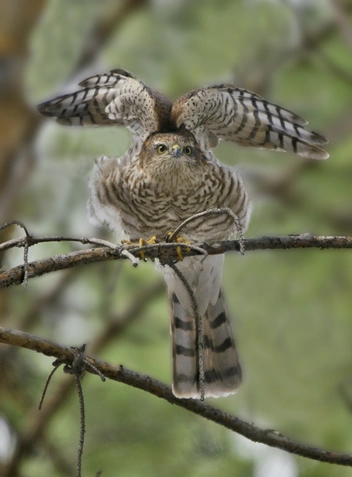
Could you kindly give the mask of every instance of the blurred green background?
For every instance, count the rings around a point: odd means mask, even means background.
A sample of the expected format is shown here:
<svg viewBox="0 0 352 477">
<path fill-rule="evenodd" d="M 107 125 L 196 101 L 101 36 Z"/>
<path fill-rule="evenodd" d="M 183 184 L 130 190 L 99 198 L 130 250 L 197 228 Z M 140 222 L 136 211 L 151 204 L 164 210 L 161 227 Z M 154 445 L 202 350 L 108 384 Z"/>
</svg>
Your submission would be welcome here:
<svg viewBox="0 0 352 477">
<path fill-rule="evenodd" d="M 247 237 L 304 233 L 339 235 L 352 233 L 352 1 L 295 0 L 187 0 L 76 0 L 0 0 L 0 224 L 18 218 L 36 235 L 96 236 L 117 241 L 106 229 L 92 229 L 86 217 L 87 185 L 94 158 L 101 155 L 121 155 L 129 145 L 129 131 L 114 128 L 96 129 L 65 128 L 37 116 L 34 106 L 90 75 L 118 67 L 129 70 L 147 84 L 174 99 L 193 88 L 225 81 L 254 91 L 308 119 L 312 128 L 329 137 L 329 161 L 309 163 L 293 155 L 244 149 L 223 143 L 214 151 L 221 161 L 239 167 L 255 206 Z M 352 321 L 352 257 L 349 251 L 299 250 L 295 251 L 249 252 L 243 257 L 233 253 L 226 257 L 224 284 L 244 370 L 244 383 L 236 396 L 208 402 L 260 426 L 276 429 L 289 437 L 310 445 L 340 452 L 352 452 Z M 216 425 L 140 391 L 112 382 L 103 383 L 89 374 L 83 382 L 86 403 L 87 427 L 83 467 L 85 477 L 103 468 L 103 476 L 152 476 L 329 477 L 352 476 L 351 469 L 317 463 L 248 441 Z M 89 354 L 171 383 L 171 359 L 166 290 L 151 262 L 134 269 L 129 263 L 106 263 L 73 269 L 31 280 L 27 287 L 19 286 L 0 292 L 0 325 L 22 330 L 69 345 L 89 344 Z M 74 476 L 79 429 L 78 401 L 69 376 L 55 375 L 41 414 L 36 409 L 52 359 L 0 345 L 0 474 L 9 477 Z M 31 247 L 30 260 L 76 250 L 79 245 L 60 243 Z M 1 266 L 7 269 L 22 262 L 22 251 L 12 251 L 1 256 Z M 3 241 L 22 233 L 13 227 L 1 235 Z"/>
</svg>

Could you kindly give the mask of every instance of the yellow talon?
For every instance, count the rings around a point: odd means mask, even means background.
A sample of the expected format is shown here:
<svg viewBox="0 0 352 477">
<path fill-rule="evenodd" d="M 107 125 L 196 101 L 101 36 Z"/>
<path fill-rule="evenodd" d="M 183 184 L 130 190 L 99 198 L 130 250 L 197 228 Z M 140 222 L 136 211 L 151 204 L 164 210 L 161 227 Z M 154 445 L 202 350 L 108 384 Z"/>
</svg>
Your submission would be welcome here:
<svg viewBox="0 0 352 477">
<path fill-rule="evenodd" d="M 152 236 L 149 240 L 146 240 L 142 238 L 139 239 L 138 243 L 139 247 L 144 247 L 142 246 L 156 244 L 157 242 L 156 236 Z M 122 243 L 126 245 L 132 245 L 136 246 L 137 245 L 136 242 L 134 242 L 127 240 L 122 240 Z M 140 251 L 140 256 L 142 260 L 146 261 L 145 255 L 145 251 Z"/>
<path fill-rule="evenodd" d="M 127 240 L 122 240 L 122 243 L 126 245 L 136 246 L 143 247 L 147 245 L 151 245 L 159 243 L 155 235 L 148 240 L 141 238 L 138 241 L 138 243 Z M 183 236 L 179 235 L 172 241 L 175 243 L 179 243 L 183 245 L 190 244 L 190 241 Z M 179 261 L 183 261 L 184 257 L 182 253 L 182 247 L 177 245 L 176 250 L 177 257 Z M 142 260 L 146 261 L 145 252 L 144 250 L 139 252 Z M 172 232 L 168 232 L 165 239 L 168 243 L 168 238 L 172 236 Z M 186 251 L 190 250 L 187 246 Z"/>
<path fill-rule="evenodd" d="M 183 236 L 182 235 L 178 235 L 173 241 L 173 242 L 185 244 L 190 244 L 190 241 Z M 184 256 L 183 256 L 181 247 L 176 247 L 176 251 L 177 255 L 179 261 L 183 261 Z M 167 234 L 166 241 L 169 241 L 167 240 L 172 234 L 172 232 L 168 232 Z M 187 247 L 186 250 L 187 251 L 191 250 Z"/>
<path fill-rule="evenodd" d="M 181 247 L 176 247 L 176 251 L 177 255 L 179 261 L 183 261 L 183 257 L 184 259 L 181 249 Z"/>
</svg>

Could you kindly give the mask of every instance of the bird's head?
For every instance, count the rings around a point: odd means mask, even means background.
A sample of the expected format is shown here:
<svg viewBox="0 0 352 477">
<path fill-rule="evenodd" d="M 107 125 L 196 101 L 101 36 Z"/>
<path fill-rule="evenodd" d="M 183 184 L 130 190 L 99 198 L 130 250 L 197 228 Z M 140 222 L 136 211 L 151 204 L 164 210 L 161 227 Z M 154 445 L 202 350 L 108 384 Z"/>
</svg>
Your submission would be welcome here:
<svg viewBox="0 0 352 477">
<path fill-rule="evenodd" d="M 195 164 L 199 155 L 199 147 L 192 133 L 185 131 L 181 131 L 179 132 L 155 133 L 148 137 L 143 145 L 142 155 L 146 161 L 160 164 L 164 163 L 167 168 L 166 162 L 171 162 L 173 167 L 177 167 L 178 165 Z"/>
</svg>

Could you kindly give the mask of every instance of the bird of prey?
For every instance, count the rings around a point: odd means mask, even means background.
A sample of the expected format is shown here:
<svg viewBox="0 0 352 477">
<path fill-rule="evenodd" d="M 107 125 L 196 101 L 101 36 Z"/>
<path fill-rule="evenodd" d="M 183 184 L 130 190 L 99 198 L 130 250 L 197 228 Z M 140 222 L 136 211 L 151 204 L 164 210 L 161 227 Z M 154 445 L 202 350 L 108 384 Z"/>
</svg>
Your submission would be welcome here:
<svg viewBox="0 0 352 477">
<path fill-rule="evenodd" d="M 225 83 L 193 90 L 182 96 L 173 103 L 163 95 L 147 86 L 130 73 L 120 68 L 107 73 L 96 75 L 82 81 L 78 91 L 60 96 L 39 105 L 38 109 L 45 116 L 53 117 L 62 125 L 94 126 L 113 125 L 126 127 L 131 131 L 132 145 L 121 158 L 102 157 L 96 160 L 89 186 L 91 194 L 88 204 L 89 219 L 95 224 L 105 224 L 130 241 L 153 237 L 161 241 L 184 220 L 198 213 L 215 208 L 230 208 L 237 217 L 237 223 L 230 214 L 203 216 L 189 222 L 182 230 L 182 235 L 191 242 L 226 240 L 235 237 L 241 229 L 245 231 L 250 217 L 251 205 L 242 181 L 234 169 L 220 163 L 211 151 L 222 140 L 245 146 L 292 152 L 309 159 L 326 159 L 329 155 L 320 147 L 328 142 L 324 136 L 306 129 L 307 122 L 288 110 L 269 102 L 253 92 Z M 174 270 L 167 266 L 161 268 L 167 284 L 170 306 L 173 355 L 173 392 L 179 398 L 194 398 L 226 396 L 236 392 L 242 380 L 241 369 L 221 286 L 223 261 L 223 255 L 186 257 L 175 264 L 192 289 L 202 321 L 204 378 L 203 393 L 200 386 L 196 323 L 190 295 Z"/>
</svg>

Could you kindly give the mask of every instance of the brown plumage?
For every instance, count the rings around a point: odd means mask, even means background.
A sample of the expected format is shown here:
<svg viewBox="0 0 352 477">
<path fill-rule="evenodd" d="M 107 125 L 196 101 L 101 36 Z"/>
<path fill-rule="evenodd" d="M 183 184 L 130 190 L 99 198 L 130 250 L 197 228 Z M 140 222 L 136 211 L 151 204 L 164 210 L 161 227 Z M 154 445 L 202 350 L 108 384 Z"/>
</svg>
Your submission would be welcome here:
<svg viewBox="0 0 352 477">
<path fill-rule="evenodd" d="M 59 123 L 66 125 L 115 125 L 128 127 L 132 134 L 132 147 L 120 158 L 103 158 L 97 159 L 90 183 L 91 195 L 88 204 L 88 213 L 91 221 L 96 224 L 106 223 L 114 230 L 130 240 L 155 236 L 161 240 L 184 220 L 197 213 L 213 208 L 229 207 L 237 216 L 242 230 L 246 229 L 250 216 L 251 206 L 242 182 L 235 170 L 219 163 L 210 150 L 222 139 L 244 146 L 290 151 L 311 159 L 325 159 L 329 155 L 320 147 L 328 142 L 323 136 L 305 129 L 306 121 L 287 110 L 268 102 L 254 93 L 228 85 L 219 85 L 192 91 L 180 98 L 173 104 L 164 96 L 150 89 L 128 72 L 118 69 L 106 74 L 94 76 L 80 83 L 82 89 L 39 105 L 40 113 L 56 118 Z M 241 381 L 241 370 L 221 287 L 223 256 L 188 257 L 177 265 L 193 290 L 203 322 L 204 348 L 205 395 L 217 397 L 235 393 Z M 179 397 L 200 398 L 195 319 L 190 298 L 183 284 L 170 267 L 166 266 L 161 268 L 168 286 L 171 316 L 171 331 L 173 338 L 173 391 Z M 199 218 L 189 223 L 181 232 L 192 241 L 208 241 L 224 240 L 234 236 L 238 231 L 232 218 L 225 214 Z"/>
</svg>

